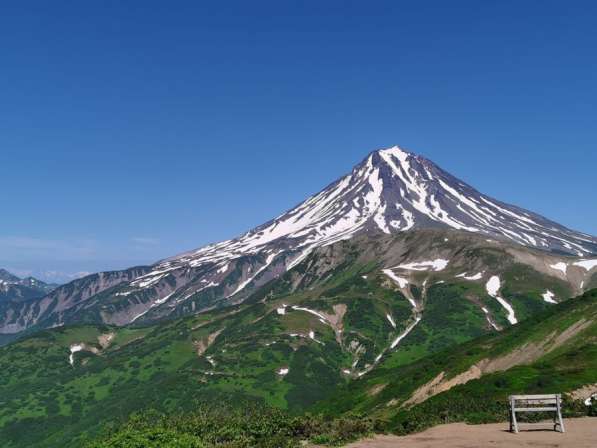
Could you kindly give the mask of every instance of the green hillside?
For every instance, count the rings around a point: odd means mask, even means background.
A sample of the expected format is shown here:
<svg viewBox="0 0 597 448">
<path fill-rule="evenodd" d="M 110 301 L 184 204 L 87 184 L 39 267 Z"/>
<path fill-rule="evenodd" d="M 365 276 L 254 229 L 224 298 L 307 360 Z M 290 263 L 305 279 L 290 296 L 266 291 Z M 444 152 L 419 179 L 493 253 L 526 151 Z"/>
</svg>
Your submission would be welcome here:
<svg viewBox="0 0 597 448">
<path fill-rule="evenodd" d="M 41 332 L 0 349 L 0 388 L 3 404 L 0 410 L 0 435 L 14 446 L 78 446 L 80 437 L 95 433 L 105 421 L 124 419 L 132 412 L 147 408 L 171 411 L 192 409 L 197 401 L 229 400 L 250 400 L 300 413 L 348 382 L 371 363 L 407 325 L 411 313 L 408 301 L 400 292 L 384 284 L 385 278 L 377 273 L 363 278 L 374 266 L 356 264 L 348 258 L 335 272 L 334 276 L 322 283 L 306 281 L 302 292 L 288 292 L 296 274 L 287 274 L 244 304 L 174 321 L 139 328 L 100 326 L 62 327 Z M 484 321 L 456 333 L 443 344 L 454 343 L 487 331 Z M 72 355 L 73 365 L 68 361 L 73 344 L 86 347 Z M 386 317 L 391 312 L 397 322 L 395 329 Z M 280 369 L 288 369 L 288 373 L 281 376 Z M 37 431 L 23 431 L 32 425 Z"/>
<path fill-rule="evenodd" d="M 546 304 L 540 297 L 541 282 L 554 280 L 532 270 L 516 272 L 516 264 L 491 250 L 475 249 L 474 258 L 485 257 L 484 264 L 501 273 L 506 283 L 502 294 L 513 303 L 520 316 L 538 316 L 496 336 L 482 307 L 488 309 L 498 326 L 508 326 L 504 310 L 485 290 L 482 282 L 463 281 L 456 277 L 472 255 L 455 247 L 454 267 L 443 272 L 413 273 L 408 289 L 398 288 L 380 269 L 384 266 L 362 256 L 363 249 L 347 241 L 308 257 L 303 263 L 262 288 L 242 304 L 213 310 L 206 313 L 142 327 L 70 326 L 41 331 L 0 349 L 0 438 L 6 447 L 79 447 L 87 437 L 95 437 L 106 423 L 125 421 L 131 413 L 149 408 L 171 413 L 194 411 L 200 403 L 259 403 L 299 415 L 310 409 L 337 415 L 354 410 L 370 414 L 398 429 L 402 423 L 400 405 L 415 390 L 444 371 L 448 378 L 487 356 L 494 357 L 526 338 L 539 337 L 578 321 L 579 316 L 595 316 L 595 295 L 557 305 Z M 585 377 L 564 374 L 572 388 Z M 417 322 L 409 300 L 416 300 L 419 307 Z M 402 335 L 396 348 L 390 347 Z M 432 404 L 440 395 L 427 401 Z"/>
<path fill-rule="evenodd" d="M 367 376 L 340 389 L 331 397 L 316 405 L 316 410 L 334 415 L 340 415 L 347 412 L 363 412 L 382 421 L 387 429 L 399 433 L 417 431 L 436 424 L 459 421 L 475 423 L 507 420 L 507 396 L 511 394 L 530 393 L 569 393 L 585 385 L 597 383 L 597 290 L 594 289 L 577 298 L 559 305 L 498 334 L 485 336 L 427 357 L 409 365 L 394 367 L 392 358 L 399 357 L 399 352 L 391 356 Z M 567 408 L 568 412 L 585 411 L 578 403 L 569 401 Z M 454 386 L 442 392 L 437 387 L 443 385 Z M 417 390 L 419 400 L 412 400 Z M 430 386 L 436 386 L 435 395 Z"/>
</svg>

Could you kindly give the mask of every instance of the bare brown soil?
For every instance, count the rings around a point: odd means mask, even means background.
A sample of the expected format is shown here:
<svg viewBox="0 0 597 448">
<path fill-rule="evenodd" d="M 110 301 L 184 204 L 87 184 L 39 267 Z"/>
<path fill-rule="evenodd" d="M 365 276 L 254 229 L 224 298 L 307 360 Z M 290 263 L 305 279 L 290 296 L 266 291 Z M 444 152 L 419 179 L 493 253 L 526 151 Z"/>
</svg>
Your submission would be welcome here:
<svg viewBox="0 0 597 448">
<path fill-rule="evenodd" d="M 521 432 L 515 434 L 508 432 L 508 423 L 477 425 L 468 425 L 463 423 L 440 425 L 420 433 L 407 436 L 400 436 L 380 435 L 348 445 L 344 448 L 501 448 L 529 447 L 538 448 L 597 448 L 597 418 L 588 418 L 565 419 L 566 433 L 555 432 L 551 422 L 546 422 L 544 426 L 529 426 L 521 425 Z"/>
</svg>

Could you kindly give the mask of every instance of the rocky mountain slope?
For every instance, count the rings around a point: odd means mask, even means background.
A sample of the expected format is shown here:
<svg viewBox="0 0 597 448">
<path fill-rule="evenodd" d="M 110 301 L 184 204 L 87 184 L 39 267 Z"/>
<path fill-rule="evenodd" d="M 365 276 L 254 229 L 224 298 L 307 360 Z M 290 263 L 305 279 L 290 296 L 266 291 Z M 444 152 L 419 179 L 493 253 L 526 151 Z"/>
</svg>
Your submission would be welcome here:
<svg viewBox="0 0 597 448">
<path fill-rule="evenodd" d="M 29 300 L 0 302 L 0 318 L 2 322 L 2 329 L 0 333 L 7 334 L 12 334 L 24 331 L 46 317 L 51 316 L 47 326 L 63 325 L 62 316 L 65 310 L 76 309 L 77 305 L 107 289 L 133 279 L 149 271 L 148 267 L 136 267 L 124 271 L 102 272 L 90 275 L 60 286 L 43 296 Z"/>
<path fill-rule="evenodd" d="M 164 260 L 152 266 L 90 276 L 61 287 L 46 297 L 4 309 L 0 314 L 0 333 L 14 333 L 25 330 L 79 322 L 100 322 L 119 325 L 153 321 L 167 317 L 175 317 L 239 303 L 268 283 L 296 267 L 315 251 L 343 241 L 365 236 L 383 238 L 395 235 L 417 234 L 421 231 L 430 230 L 465 233 L 470 239 L 505 248 L 517 246 L 528 255 L 519 255 L 519 261 L 534 269 L 541 264 L 544 274 L 565 282 L 569 290 L 579 292 L 585 289 L 597 269 L 597 238 L 568 229 L 536 214 L 501 202 L 482 194 L 444 171 L 425 158 L 395 147 L 373 152 L 348 174 L 281 216 L 234 239 L 211 245 Z M 386 276 L 397 275 L 410 265 L 408 271 L 435 270 L 440 264 L 420 265 L 435 260 L 426 255 L 416 258 L 405 252 L 401 258 L 380 268 L 389 269 Z M 488 285 L 496 299 L 507 309 L 510 305 L 498 294 L 501 284 L 498 277 Z M 481 281 L 473 277 L 480 272 L 462 272 L 464 280 Z M 516 321 L 516 309 L 509 313 L 509 323 Z M 553 291 L 544 293 L 551 299 Z"/>
</svg>

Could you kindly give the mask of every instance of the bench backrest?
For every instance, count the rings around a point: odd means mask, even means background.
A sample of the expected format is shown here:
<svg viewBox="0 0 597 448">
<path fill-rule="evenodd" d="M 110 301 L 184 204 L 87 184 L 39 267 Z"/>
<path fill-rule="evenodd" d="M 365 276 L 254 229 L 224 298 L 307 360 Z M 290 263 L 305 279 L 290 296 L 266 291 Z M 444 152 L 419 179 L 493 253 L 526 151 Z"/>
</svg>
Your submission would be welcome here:
<svg viewBox="0 0 597 448">
<path fill-rule="evenodd" d="M 540 405 L 555 405 L 561 402 L 561 394 L 544 394 L 542 395 L 514 395 L 510 396 L 510 403 L 515 407 L 520 405 L 524 406 L 533 405 L 533 406 Z"/>
</svg>

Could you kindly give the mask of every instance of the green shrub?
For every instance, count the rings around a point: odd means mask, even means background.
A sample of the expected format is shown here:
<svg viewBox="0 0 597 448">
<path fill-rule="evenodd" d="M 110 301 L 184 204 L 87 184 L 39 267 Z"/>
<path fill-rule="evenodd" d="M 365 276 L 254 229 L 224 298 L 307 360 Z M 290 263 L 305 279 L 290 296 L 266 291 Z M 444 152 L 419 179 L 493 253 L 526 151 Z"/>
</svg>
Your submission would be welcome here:
<svg viewBox="0 0 597 448">
<path fill-rule="evenodd" d="M 310 440 L 315 443 L 330 445 L 338 445 L 369 434 L 374 431 L 374 421 L 354 414 L 336 419 L 325 419 L 320 416 L 307 415 L 299 417 L 293 417 L 281 410 L 253 405 L 247 405 L 237 408 L 222 404 L 212 406 L 202 406 L 191 413 L 167 416 L 151 410 L 131 417 L 128 422 L 119 428 L 110 430 L 100 440 L 89 443 L 87 448 L 151 448 L 155 447 L 176 448 L 201 448 L 205 447 L 232 448 L 295 448 L 300 446 L 302 440 Z"/>
<path fill-rule="evenodd" d="M 188 434 L 181 434 L 176 431 L 161 427 L 145 428 L 138 428 L 126 427 L 104 440 L 89 444 L 89 448 L 203 448 L 206 446 L 197 438 Z"/>
</svg>

